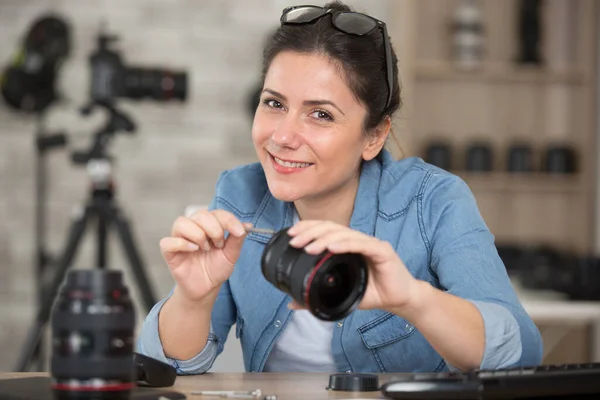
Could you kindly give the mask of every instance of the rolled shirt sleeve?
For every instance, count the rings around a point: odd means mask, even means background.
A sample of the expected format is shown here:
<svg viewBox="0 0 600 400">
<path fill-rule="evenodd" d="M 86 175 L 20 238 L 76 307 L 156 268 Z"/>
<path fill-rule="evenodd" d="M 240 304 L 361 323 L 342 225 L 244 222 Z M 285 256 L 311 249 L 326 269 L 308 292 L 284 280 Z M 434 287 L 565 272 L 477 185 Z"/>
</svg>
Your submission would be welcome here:
<svg viewBox="0 0 600 400">
<path fill-rule="evenodd" d="M 166 356 L 160 339 L 158 323 L 159 314 L 162 307 L 168 299 L 168 297 L 156 303 L 145 319 L 137 344 L 137 351 L 142 354 L 147 356 L 169 364 L 176 368 L 178 375 L 198 374 L 206 372 L 212 365 L 217 355 L 217 338 L 211 328 L 206 345 L 197 355 L 187 360 L 177 360 Z"/>
<path fill-rule="evenodd" d="M 483 318 L 485 331 L 485 347 L 480 369 L 493 369 L 537 365 L 541 362 L 543 346 L 539 331 L 522 306 L 512 286 L 504 265 L 498 254 L 492 235 L 479 212 L 475 198 L 464 181 L 454 175 L 435 172 L 428 181 L 428 186 L 422 199 L 422 210 L 428 210 L 423 215 L 423 239 L 430 252 L 430 265 L 437 279 L 436 286 L 449 293 L 467 300 L 477 307 Z"/>
</svg>

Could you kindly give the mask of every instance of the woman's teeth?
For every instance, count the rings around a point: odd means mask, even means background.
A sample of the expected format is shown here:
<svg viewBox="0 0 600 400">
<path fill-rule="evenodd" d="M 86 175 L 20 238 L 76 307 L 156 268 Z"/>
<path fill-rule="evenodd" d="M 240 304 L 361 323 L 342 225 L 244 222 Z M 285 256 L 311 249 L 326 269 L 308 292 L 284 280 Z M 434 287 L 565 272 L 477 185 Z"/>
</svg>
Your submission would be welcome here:
<svg viewBox="0 0 600 400">
<path fill-rule="evenodd" d="M 303 168 L 307 167 L 311 165 L 311 163 L 306 163 L 290 162 L 282 160 L 276 157 L 273 157 L 276 162 L 281 165 L 290 168 Z"/>
</svg>

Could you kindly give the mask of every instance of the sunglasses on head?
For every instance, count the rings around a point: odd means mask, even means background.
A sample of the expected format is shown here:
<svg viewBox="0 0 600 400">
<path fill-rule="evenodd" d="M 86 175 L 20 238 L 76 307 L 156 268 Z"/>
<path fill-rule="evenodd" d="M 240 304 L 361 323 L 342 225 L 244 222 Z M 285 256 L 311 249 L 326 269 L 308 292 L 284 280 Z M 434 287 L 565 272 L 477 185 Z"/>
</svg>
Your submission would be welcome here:
<svg viewBox="0 0 600 400">
<path fill-rule="evenodd" d="M 368 15 L 356 12 L 345 12 L 328 9 L 319 6 L 307 5 L 295 6 L 285 8 L 280 19 L 282 25 L 305 24 L 314 22 L 331 13 L 333 26 L 340 31 L 351 35 L 364 36 L 370 33 L 375 29 L 381 29 L 384 42 L 386 69 L 387 73 L 388 98 L 385 109 L 390 105 L 392 95 L 393 79 L 391 47 L 385 23 Z"/>
</svg>

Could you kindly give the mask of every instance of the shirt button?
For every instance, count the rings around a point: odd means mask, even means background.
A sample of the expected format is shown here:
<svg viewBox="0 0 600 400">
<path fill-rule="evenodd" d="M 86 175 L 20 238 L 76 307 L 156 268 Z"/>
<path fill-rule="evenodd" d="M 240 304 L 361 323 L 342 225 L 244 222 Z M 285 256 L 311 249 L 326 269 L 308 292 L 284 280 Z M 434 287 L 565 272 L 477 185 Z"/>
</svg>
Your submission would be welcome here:
<svg viewBox="0 0 600 400">
<path fill-rule="evenodd" d="M 339 328 L 343 327 L 343 323 L 344 322 L 340 321 L 337 323 L 337 327 Z"/>
<path fill-rule="evenodd" d="M 406 324 L 405 327 L 406 330 L 408 331 L 412 330 L 412 326 L 410 324 Z"/>
<path fill-rule="evenodd" d="M 280 320 L 276 320 L 274 324 L 275 327 L 278 328 L 281 326 L 281 322 Z"/>
</svg>

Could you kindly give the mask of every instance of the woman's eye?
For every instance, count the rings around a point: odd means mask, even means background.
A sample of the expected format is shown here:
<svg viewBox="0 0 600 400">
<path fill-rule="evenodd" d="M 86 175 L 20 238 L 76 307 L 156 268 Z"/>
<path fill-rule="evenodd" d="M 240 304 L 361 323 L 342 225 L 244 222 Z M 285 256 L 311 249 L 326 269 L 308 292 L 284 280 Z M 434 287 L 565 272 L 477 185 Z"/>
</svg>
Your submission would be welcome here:
<svg viewBox="0 0 600 400">
<path fill-rule="evenodd" d="M 323 110 L 315 110 L 311 115 L 315 118 L 321 120 L 329 121 L 333 121 L 333 117 L 327 112 Z"/>
<path fill-rule="evenodd" d="M 266 99 L 262 101 L 264 102 L 262 103 L 272 108 L 274 108 L 278 109 L 283 107 L 283 105 L 278 101 L 274 99 Z"/>
</svg>

